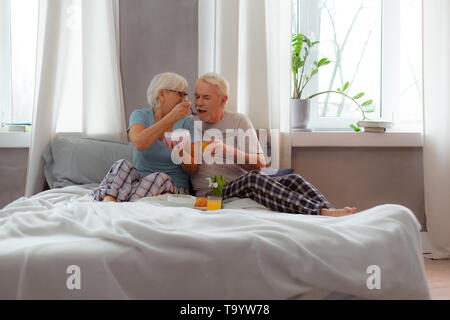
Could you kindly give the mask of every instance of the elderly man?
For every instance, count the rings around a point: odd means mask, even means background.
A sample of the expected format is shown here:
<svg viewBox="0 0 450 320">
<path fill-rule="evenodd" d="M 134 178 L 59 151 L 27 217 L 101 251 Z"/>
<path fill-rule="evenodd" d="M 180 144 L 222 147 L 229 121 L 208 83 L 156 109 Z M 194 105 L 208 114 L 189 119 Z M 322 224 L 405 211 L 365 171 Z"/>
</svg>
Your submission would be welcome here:
<svg viewBox="0 0 450 320">
<path fill-rule="evenodd" d="M 193 119 L 202 121 L 202 128 L 204 135 L 213 132 L 216 137 L 218 132 L 222 133 L 224 138 L 220 139 L 215 138 L 204 150 L 204 154 L 223 155 L 225 163 L 203 163 L 199 166 L 198 171 L 191 176 L 191 181 L 197 196 L 205 196 L 209 190 L 208 178 L 217 175 L 225 176 L 226 183 L 223 192 L 223 200 L 231 197 L 250 198 L 273 210 L 283 212 L 317 215 L 340 216 L 356 213 L 356 208 L 346 207 L 342 209 L 335 209 L 321 193 L 314 186 L 303 179 L 300 175 L 294 174 L 276 178 L 272 178 L 264 174 L 259 170 L 265 167 L 265 161 L 262 149 L 256 138 L 256 133 L 251 122 L 247 116 L 239 113 L 231 113 L 224 110 L 228 100 L 229 84 L 224 78 L 215 73 L 208 73 L 198 79 L 195 89 L 195 104 L 198 115 Z M 242 143 L 228 145 L 230 132 L 242 135 L 245 131 L 249 138 L 248 148 Z M 242 142 L 241 136 L 236 138 Z"/>
</svg>

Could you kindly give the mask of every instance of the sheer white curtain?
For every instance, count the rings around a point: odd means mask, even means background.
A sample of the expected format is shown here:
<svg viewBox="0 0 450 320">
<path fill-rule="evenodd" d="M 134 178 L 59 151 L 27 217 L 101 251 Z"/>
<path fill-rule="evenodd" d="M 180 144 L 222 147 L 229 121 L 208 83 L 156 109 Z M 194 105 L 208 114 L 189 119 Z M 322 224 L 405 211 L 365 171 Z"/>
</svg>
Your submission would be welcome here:
<svg viewBox="0 0 450 320">
<path fill-rule="evenodd" d="M 291 168 L 291 121 L 290 117 L 291 73 L 291 31 L 292 1 L 288 0 L 265 0 L 266 12 L 266 28 L 268 63 L 268 72 L 267 76 L 270 118 L 270 127 L 273 132 L 279 132 L 278 145 L 278 160 L 277 167 L 282 168 Z"/>
<path fill-rule="evenodd" d="M 437 259 L 450 258 L 450 198 L 449 194 L 450 186 L 450 58 L 450 2 L 446 0 L 436 0 L 432 1 L 423 1 L 424 27 L 424 147 L 423 151 L 424 163 L 425 203 L 428 234 L 432 245 L 432 257 Z"/>
<path fill-rule="evenodd" d="M 229 111 L 247 114 L 256 128 L 272 128 L 272 167 L 290 167 L 291 163 L 290 126 L 290 86 L 291 0 L 219 0 L 213 1 L 199 0 L 199 74 L 213 70 L 225 77 L 230 83 L 230 95 L 227 107 Z"/>
<path fill-rule="evenodd" d="M 119 9 L 117 0 L 40 0 L 36 70 L 36 83 L 33 116 L 33 130 L 29 156 L 25 196 L 30 196 L 42 190 L 44 185 L 42 152 L 60 133 L 69 132 L 81 136 L 119 141 L 127 141 L 120 70 L 118 15 Z"/>
<path fill-rule="evenodd" d="M 123 142 L 127 142 L 126 124 L 120 68 L 119 15 L 119 0 L 82 0 L 82 27 L 83 31 L 82 35 L 83 73 L 83 106 L 84 110 L 83 125 L 83 131 L 86 136 L 90 137 Z"/>
</svg>

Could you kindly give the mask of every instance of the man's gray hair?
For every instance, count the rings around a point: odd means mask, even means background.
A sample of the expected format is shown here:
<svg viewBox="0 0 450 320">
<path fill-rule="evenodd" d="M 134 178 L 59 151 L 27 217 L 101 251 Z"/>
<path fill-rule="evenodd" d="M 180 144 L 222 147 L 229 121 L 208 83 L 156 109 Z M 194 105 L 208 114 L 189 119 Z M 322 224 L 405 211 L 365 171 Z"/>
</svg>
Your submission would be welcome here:
<svg viewBox="0 0 450 320">
<path fill-rule="evenodd" d="M 187 80 L 183 77 L 175 73 L 169 72 L 161 73 L 155 76 L 152 80 L 147 90 L 147 101 L 151 106 L 155 107 L 159 107 L 160 103 L 159 98 L 159 94 L 158 96 L 160 90 L 173 90 L 178 91 L 187 92 L 188 88 L 188 84 Z"/>
<path fill-rule="evenodd" d="M 226 96 L 230 95 L 229 94 L 229 82 L 223 77 L 216 73 L 212 72 L 204 74 L 197 80 L 199 81 L 201 80 L 217 86 L 218 88 L 219 95 Z"/>
</svg>

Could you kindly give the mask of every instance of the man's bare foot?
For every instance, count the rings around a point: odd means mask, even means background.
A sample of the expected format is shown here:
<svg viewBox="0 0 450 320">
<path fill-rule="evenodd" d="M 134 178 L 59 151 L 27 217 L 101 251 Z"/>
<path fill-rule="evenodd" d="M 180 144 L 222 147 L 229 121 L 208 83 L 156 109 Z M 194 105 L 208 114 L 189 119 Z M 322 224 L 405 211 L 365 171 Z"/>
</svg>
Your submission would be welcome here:
<svg viewBox="0 0 450 320">
<path fill-rule="evenodd" d="M 357 210 L 355 207 L 346 207 L 342 209 L 322 209 L 320 215 L 327 216 L 339 217 L 354 214 L 358 211 Z"/>
<path fill-rule="evenodd" d="M 117 200 L 113 197 L 109 195 L 106 195 L 103 200 L 103 202 L 117 202 Z"/>
</svg>

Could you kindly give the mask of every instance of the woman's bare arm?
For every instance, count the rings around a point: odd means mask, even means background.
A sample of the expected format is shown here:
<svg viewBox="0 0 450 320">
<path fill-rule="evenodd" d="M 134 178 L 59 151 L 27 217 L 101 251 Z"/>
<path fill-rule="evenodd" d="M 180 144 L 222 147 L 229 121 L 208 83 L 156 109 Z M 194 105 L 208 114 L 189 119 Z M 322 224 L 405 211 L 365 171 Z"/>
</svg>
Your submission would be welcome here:
<svg viewBox="0 0 450 320">
<path fill-rule="evenodd" d="M 164 132 L 171 131 L 174 124 L 178 121 L 188 116 L 190 112 L 190 102 L 182 102 L 177 105 L 166 115 L 161 119 L 151 126 L 147 128 L 143 125 L 139 124 L 135 124 L 130 128 L 129 135 L 131 141 L 138 151 L 143 151 L 147 149 L 155 143 L 159 139 L 163 136 Z"/>
<path fill-rule="evenodd" d="M 138 151 L 143 151 L 147 149 L 155 143 L 160 138 L 163 133 L 172 129 L 173 123 L 169 121 L 169 119 L 165 117 L 153 125 L 147 128 L 141 124 L 136 124 L 131 127 L 129 132 L 129 136 L 131 141 Z"/>
</svg>

